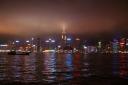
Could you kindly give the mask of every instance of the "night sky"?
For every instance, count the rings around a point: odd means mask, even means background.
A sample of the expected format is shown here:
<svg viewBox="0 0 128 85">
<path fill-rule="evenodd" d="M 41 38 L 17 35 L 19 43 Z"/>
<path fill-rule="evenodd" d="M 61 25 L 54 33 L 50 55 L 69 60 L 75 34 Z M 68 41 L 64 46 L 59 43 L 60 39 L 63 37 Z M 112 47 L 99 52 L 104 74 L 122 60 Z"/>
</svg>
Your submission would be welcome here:
<svg viewBox="0 0 128 85">
<path fill-rule="evenodd" d="M 128 3 L 124 0 L 14 0 L 0 0 L 0 36 L 6 37 L 13 36 L 31 36 L 48 34 L 53 33 L 61 33 L 62 25 L 63 24 L 65 24 L 66 28 L 67 33 L 86 35 L 87 36 L 100 36 L 105 33 L 105 34 L 112 35 L 120 33 L 128 34 Z"/>
</svg>

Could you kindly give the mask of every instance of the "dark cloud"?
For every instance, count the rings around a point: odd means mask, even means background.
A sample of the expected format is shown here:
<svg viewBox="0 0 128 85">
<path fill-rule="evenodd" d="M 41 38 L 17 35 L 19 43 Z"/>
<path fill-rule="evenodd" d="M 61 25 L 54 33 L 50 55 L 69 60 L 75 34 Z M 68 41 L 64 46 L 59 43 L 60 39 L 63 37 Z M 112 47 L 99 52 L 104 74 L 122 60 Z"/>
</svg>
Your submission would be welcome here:
<svg viewBox="0 0 128 85">
<path fill-rule="evenodd" d="M 60 33 L 61 31 L 61 25 L 62 23 L 66 23 L 67 27 L 67 31 L 70 33 L 76 34 L 95 35 L 97 35 L 104 32 L 112 34 L 112 33 L 116 33 L 117 31 L 122 32 L 127 30 L 128 26 L 128 3 L 124 0 L 1 0 L 0 3 L 0 33 L 3 34 L 15 35 L 26 36 L 30 35 L 29 36 L 45 34 L 54 33 Z M 120 31 L 119 29 L 123 30 L 124 31 Z"/>
</svg>

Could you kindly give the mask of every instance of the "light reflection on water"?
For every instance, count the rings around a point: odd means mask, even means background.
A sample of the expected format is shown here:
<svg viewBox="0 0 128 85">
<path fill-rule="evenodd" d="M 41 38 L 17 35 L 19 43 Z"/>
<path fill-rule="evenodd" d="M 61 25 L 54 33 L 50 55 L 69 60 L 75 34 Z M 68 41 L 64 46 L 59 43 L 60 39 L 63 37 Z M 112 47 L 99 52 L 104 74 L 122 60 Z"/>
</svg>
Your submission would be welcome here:
<svg viewBox="0 0 128 85">
<path fill-rule="evenodd" d="M 53 82 L 66 80 L 70 80 L 74 78 L 79 78 L 93 76 L 103 76 L 107 77 L 116 76 L 123 78 L 127 78 L 128 74 L 128 59 L 127 54 L 115 54 L 103 55 L 105 54 L 84 55 L 79 53 L 73 54 L 64 54 L 50 53 L 46 53 L 44 54 L 32 54 L 29 56 L 18 55 L 14 56 L 5 55 L 1 54 L 0 57 L 0 80 L 12 81 L 29 82 L 49 82 L 47 83 Z"/>
<path fill-rule="evenodd" d="M 113 60 L 113 74 L 117 76 L 120 76 L 122 78 L 128 79 L 128 55 L 124 54 L 119 54 L 118 56 L 120 57 L 117 57 L 117 55 L 114 55 Z"/>
</svg>

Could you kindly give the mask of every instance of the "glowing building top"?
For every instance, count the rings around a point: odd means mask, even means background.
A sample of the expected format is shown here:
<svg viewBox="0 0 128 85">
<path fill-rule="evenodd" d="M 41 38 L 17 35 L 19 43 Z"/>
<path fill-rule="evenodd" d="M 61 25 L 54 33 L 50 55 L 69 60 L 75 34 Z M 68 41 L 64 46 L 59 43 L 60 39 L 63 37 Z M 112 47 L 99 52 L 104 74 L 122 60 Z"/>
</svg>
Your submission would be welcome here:
<svg viewBox="0 0 128 85">
<path fill-rule="evenodd" d="M 62 24 L 62 40 L 66 40 L 67 39 L 66 32 L 66 25 L 64 24 Z"/>
</svg>

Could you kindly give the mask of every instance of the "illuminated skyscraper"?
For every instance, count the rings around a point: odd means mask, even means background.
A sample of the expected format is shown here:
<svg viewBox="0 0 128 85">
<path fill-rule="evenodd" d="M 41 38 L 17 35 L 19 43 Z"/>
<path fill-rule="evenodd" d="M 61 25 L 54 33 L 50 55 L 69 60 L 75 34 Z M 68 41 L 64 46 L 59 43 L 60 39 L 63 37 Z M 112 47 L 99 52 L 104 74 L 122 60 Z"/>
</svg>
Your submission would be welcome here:
<svg viewBox="0 0 128 85">
<path fill-rule="evenodd" d="M 74 46 L 77 50 L 80 49 L 80 45 L 81 41 L 80 38 L 76 38 L 75 41 Z"/>
<path fill-rule="evenodd" d="M 117 39 L 114 39 L 112 44 L 113 52 L 114 53 L 118 53 L 119 51 L 119 43 Z"/>
<path fill-rule="evenodd" d="M 63 23 L 62 30 L 62 40 L 66 41 L 67 38 L 66 33 L 66 27 Z"/>
<path fill-rule="evenodd" d="M 98 43 L 98 52 L 102 52 L 102 42 L 100 40 Z"/>
<path fill-rule="evenodd" d="M 127 39 L 123 38 L 121 39 L 120 40 L 120 51 L 124 52 L 126 49 L 126 40 Z"/>
<path fill-rule="evenodd" d="M 66 32 L 66 27 L 64 23 L 62 26 L 62 34 L 61 38 L 62 42 L 61 40 L 62 47 L 63 49 L 66 44 L 67 37 Z"/>
</svg>

